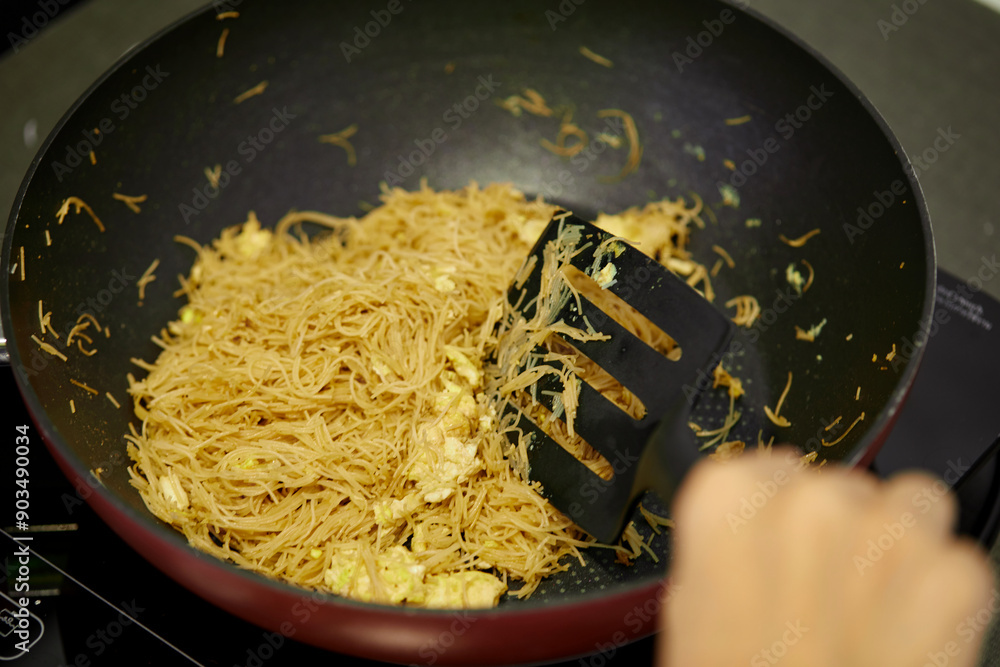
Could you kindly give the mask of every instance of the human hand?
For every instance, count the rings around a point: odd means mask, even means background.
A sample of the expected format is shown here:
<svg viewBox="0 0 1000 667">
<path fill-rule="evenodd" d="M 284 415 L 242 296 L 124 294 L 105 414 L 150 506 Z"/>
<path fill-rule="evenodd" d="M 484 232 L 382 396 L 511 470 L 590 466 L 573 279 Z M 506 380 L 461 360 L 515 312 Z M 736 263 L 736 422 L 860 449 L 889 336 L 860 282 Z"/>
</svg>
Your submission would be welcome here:
<svg viewBox="0 0 1000 667">
<path fill-rule="evenodd" d="M 693 468 L 674 503 L 675 532 L 670 596 L 661 619 L 660 664 L 672 667 L 796 666 L 903 667 L 968 667 L 976 664 L 984 630 L 981 612 L 994 613 L 999 603 L 987 557 L 973 542 L 953 537 L 957 503 L 943 482 L 923 474 L 905 473 L 884 482 L 864 472 L 827 466 L 819 471 L 800 468 L 795 450 L 775 449 L 769 456 L 752 452 L 727 463 L 704 462 Z"/>
</svg>

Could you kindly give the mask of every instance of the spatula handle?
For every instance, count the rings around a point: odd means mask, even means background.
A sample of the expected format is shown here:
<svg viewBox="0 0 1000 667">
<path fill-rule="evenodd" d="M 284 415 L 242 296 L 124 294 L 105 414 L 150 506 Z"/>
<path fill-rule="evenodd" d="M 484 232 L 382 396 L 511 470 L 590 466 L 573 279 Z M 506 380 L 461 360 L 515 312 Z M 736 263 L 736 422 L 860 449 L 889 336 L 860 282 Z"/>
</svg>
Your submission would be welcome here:
<svg viewBox="0 0 1000 667">
<path fill-rule="evenodd" d="M 676 406 L 663 418 L 650 437 L 642 458 L 636 480 L 636 490 L 651 489 L 667 504 L 672 503 L 674 496 L 690 469 L 703 458 L 704 453 L 698 450 L 700 445 L 686 420 L 688 413 L 687 406 L 682 400 L 680 405 Z"/>
</svg>

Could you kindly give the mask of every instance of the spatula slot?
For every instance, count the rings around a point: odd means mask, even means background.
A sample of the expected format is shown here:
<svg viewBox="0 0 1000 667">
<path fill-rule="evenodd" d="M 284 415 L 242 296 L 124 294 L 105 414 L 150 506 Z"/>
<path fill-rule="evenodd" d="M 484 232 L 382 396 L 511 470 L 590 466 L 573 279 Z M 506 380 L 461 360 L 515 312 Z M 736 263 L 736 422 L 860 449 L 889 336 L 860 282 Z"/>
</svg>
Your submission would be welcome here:
<svg viewBox="0 0 1000 667">
<path fill-rule="evenodd" d="M 602 312 L 649 346 L 670 360 L 677 361 L 681 359 L 682 349 L 678 342 L 661 328 L 613 292 L 605 288 L 594 279 L 572 264 L 566 264 L 561 270 L 564 277 L 579 294 L 589 300 Z M 625 270 L 619 270 L 611 258 L 615 255 L 609 254 L 602 266 L 613 269 L 602 268 L 597 270 L 606 286 L 621 281 L 641 281 L 643 267 L 638 267 L 635 276 L 625 274 Z M 597 331 L 601 330 L 600 321 L 591 323 Z M 648 281 L 648 270 L 645 277 Z"/>
<path fill-rule="evenodd" d="M 614 478 L 614 471 L 609 461 L 578 433 L 570 434 L 564 419 L 553 414 L 553 412 L 541 402 L 532 403 L 531 396 L 524 392 L 519 392 L 514 395 L 512 402 L 521 409 L 522 419 L 528 418 L 544 433 L 567 452 L 603 480 L 609 481 Z"/>
<path fill-rule="evenodd" d="M 548 349 L 555 353 L 571 357 L 571 363 L 576 369 L 576 375 L 636 421 L 643 419 L 647 413 L 646 407 L 640 399 L 603 368 L 578 349 L 569 341 L 558 335 L 553 335 L 546 340 L 545 344 Z"/>
</svg>

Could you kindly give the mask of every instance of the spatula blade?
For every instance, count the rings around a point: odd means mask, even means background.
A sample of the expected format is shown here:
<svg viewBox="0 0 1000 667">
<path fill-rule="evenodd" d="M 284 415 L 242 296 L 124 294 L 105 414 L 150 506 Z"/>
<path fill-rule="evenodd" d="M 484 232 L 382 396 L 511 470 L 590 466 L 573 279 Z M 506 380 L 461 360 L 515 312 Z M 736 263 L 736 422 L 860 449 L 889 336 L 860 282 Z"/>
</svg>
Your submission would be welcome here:
<svg viewBox="0 0 1000 667">
<path fill-rule="evenodd" d="M 612 465 L 613 478 L 605 481 L 565 449 L 529 416 L 509 403 L 505 409 L 516 414 L 516 430 L 507 431 L 512 443 L 526 437 L 530 480 L 541 483 L 541 492 L 552 504 L 599 541 L 611 544 L 619 537 L 634 503 L 649 488 L 657 490 L 666 502 L 689 467 L 698 458 L 696 438 L 686 425 L 690 409 L 697 399 L 700 373 L 709 373 L 718 364 L 735 330 L 731 322 L 699 293 L 673 273 L 632 246 L 577 216 L 558 214 L 547 226 L 527 259 L 536 267 L 520 287 L 511 286 L 507 300 L 530 321 L 539 295 L 545 246 L 572 238 L 575 245 L 571 259 L 558 269 L 571 265 L 629 305 L 680 345 L 680 359 L 668 359 L 620 324 L 586 296 L 568 299 L 550 319 L 585 331 L 590 327 L 610 336 L 607 340 L 574 341 L 572 345 L 636 396 L 646 408 L 646 415 L 637 420 L 588 385 L 582 376 L 579 404 L 574 429 Z M 550 410 L 563 385 L 555 375 L 545 375 L 533 395 Z"/>
</svg>

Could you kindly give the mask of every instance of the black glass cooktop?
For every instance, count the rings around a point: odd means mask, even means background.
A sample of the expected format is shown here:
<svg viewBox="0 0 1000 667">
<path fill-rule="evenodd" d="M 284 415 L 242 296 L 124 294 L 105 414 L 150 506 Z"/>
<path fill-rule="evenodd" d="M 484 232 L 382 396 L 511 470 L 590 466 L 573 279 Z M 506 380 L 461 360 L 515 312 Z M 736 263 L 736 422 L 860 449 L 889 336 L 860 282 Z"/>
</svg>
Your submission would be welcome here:
<svg viewBox="0 0 1000 667">
<path fill-rule="evenodd" d="M 375 665 L 369 661 L 334 655 L 250 625 L 200 600 L 151 567 L 102 523 L 67 482 L 39 442 L 31 439 L 29 466 L 33 533 L 12 532 L 15 515 L 5 502 L 2 524 L 7 535 L 0 535 L 0 556 L 3 560 L 0 589 L 0 660 L 27 667 L 124 665 L 149 666 L 196 664 L 231 667 L 262 667 L 266 665 Z M 873 466 L 880 475 L 915 466 L 934 472 L 955 486 L 961 500 L 961 530 L 991 546 L 1000 523 L 1000 473 L 994 451 L 1000 432 L 1000 421 L 995 408 L 995 382 L 1000 373 L 1000 304 L 942 272 L 938 283 L 937 327 L 927 332 L 927 352 L 922 369 L 898 423 Z M 655 637 L 567 661 L 564 665 L 650 665 L 653 661 Z M 22 405 L 15 404 L 3 418 L 4 442 L 15 443 L 18 425 L 30 423 Z M 31 595 L 27 618 L 12 602 L 25 573 L 30 576 Z M 16 395 L 11 370 L 3 368 L 2 379 L 6 399 Z M 13 475 L 4 475 L 4 498 L 15 498 L 16 486 Z M 16 648 L 25 625 L 31 649 L 26 654 Z M 8 534 L 30 539 L 15 542 Z"/>
</svg>

